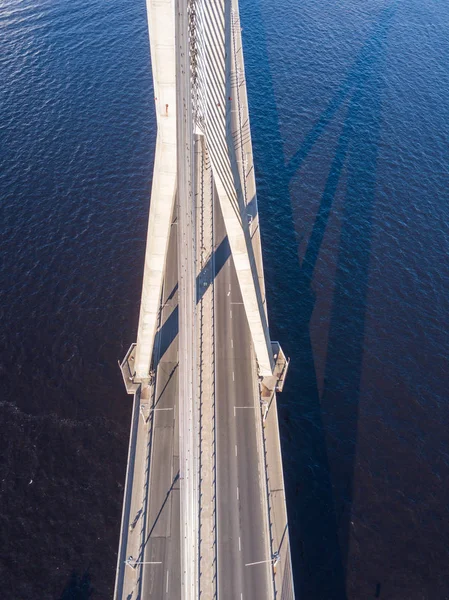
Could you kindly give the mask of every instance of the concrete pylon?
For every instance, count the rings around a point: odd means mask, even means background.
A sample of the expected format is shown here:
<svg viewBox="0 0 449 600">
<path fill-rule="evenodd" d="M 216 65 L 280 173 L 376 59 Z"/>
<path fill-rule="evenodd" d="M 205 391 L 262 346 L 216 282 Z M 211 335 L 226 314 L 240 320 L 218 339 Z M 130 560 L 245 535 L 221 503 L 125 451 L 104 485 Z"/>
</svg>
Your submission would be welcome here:
<svg viewBox="0 0 449 600">
<path fill-rule="evenodd" d="M 161 295 L 176 188 L 177 161 L 176 96 L 175 16 L 174 0 L 147 0 L 147 8 L 157 121 L 157 138 L 145 259 L 145 263 L 138 331 L 135 361 L 135 377 L 137 381 L 147 378 L 149 374 L 159 313 Z"/>
<path fill-rule="evenodd" d="M 238 7 L 238 0 L 186 0 L 189 12 L 190 63 L 192 87 L 193 127 L 205 136 L 217 192 L 251 334 L 260 374 L 264 376 L 272 375 L 274 364 L 268 326 L 254 169 Z M 158 130 L 142 295 L 135 361 L 135 381 L 148 378 L 154 344 L 176 186 L 177 150 L 176 127 L 176 85 L 175 0 L 147 0 L 147 4 Z"/>
</svg>

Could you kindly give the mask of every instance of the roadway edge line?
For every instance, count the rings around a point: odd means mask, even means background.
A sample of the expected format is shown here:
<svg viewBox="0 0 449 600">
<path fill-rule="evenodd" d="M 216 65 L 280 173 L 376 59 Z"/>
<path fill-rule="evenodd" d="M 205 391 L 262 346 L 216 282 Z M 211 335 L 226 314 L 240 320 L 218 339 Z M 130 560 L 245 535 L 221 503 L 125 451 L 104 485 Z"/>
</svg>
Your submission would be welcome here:
<svg viewBox="0 0 449 600">
<path fill-rule="evenodd" d="M 213 332 L 213 342 L 214 364 L 213 372 L 214 416 L 214 469 L 215 473 L 214 482 L 214 504 L 215 526 L 215 599 L 218 600 L 219 596 L 219 579 L 218 556 L 218 512 L 217 493 L 218 471 L 218 463 L 217 459 L 218 453 L 217 420 L 216 395 L 217 367 L 217 350 L 216 346 L 217 342 L 217 337 L 215 333 L 216 297 L 215 290 L 216 271 L 215 258 L 215 200 L 216 202 L 215 187 L 211 177 L 212 213 L 212 292 Z"/>
<path fill-rule="evenodd" d="M 272 538 L 270 512 L 269 492 L 265 448 L 265 442 L 263 432 L 262 411 L 260 401 L 260 392 L 257 365 L 253 345 L 251 342 L 251 350 L 253 370 L 253 389 L 256 417 L 256 434 L 259 457 L 262 462 L 263 472 L 259 471 L 259 484 L 262 491 L 262 500 L 265 517 L 264 520 L 264 530 L 267 556 L 271 559 L 273 555 Z M 272 567 L 269 570 L 272 583 L 272 596 L 273 600 L 276 598 L 276 588 L 274 572 L 270 561 L 268 564 Z"/>
<path fill-rule="evenodd" d="M 135 453 L 132 456 L 132 448 L 136 448 L 139 415 L 140 399 L 140 394 L 141 386 L 139 386 L 133 396 L 134 400 L 131 419 L 130 434 L 125 480 L 124 495 L 120 533 L 120 545 L 117 556 L 117 566 L 116 577 L 113 600 L 120 600 L 123 595 L 125 560 L 128 542 L 129 518 L 131 504 L 134 475 Z"/>
<path fill-rule="evenodd" d="M 153 443 L 153 438 L 156 418 L 155 411 L 157 392 L 157 388 L 159 377 L 160 356 L 161 336 L 159 336 L 157 342 L 157 346 L 153 348 L 153 354 L 152 358 L 154 373 L 154 378 L 152 384 L 148 384 L 150 387 L 150 395 L 148 403 L 150 407 L 147 424 L 148 428 L 146 439 L 147 445 L 147 454 L 145 463 L 145 467 L 147 472 L 146 481 L 144 477 L 144 495 L 142 502 L 144 509 L 142 517 L 142 561 L 145 557 L 146 547 L 145 539 L 147 534 L 147 524 L 151 491 L 151 476 L 153 469 L 154 452 Z M 163 313 L 165 308 L 164 297 L 166 291 L 165 278 L 164 274 L 159 306 L 158 323 L 158 330 L 160 331 L 163 321 Z M 139 582 L 140 580 L 139 591 L 141 596 L 144 587 L 144 578 L 145 570 L 141 564 Z M 145 487 L 146 489 L 146 498 L 145 495 Z M 153 365 L 157 365 L 155 369 Z"/>
</svg>

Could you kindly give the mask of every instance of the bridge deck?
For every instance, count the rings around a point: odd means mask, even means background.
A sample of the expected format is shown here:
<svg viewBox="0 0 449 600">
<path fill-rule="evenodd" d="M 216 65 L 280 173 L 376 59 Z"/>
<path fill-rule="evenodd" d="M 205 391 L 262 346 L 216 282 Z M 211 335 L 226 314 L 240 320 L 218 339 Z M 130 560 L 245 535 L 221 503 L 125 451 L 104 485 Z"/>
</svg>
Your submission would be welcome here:
<svg viewBox="0 0 449 600">
<path fill-rule="evenodd" d="M 277 567 L 275 580 L 278 598 L 293 598 L 286 513 L 276 407 L 275 402 L 271 404 L 264 433 L 271 521 L 269 531 L 266 500 L 267 482 L 264 458 L 258 385 L 249 331 L 233 263 L 226 249 L 225 232 L 218 202 L 214 202 L 215 271 L 216 406 L 217 472 L 217 519 L 218 597 L 222 600 L 260 600 L 273 598 L 271 551 L 281 550 L 281 561 Z M 171 232 L 164 290 L 160 333 L 157 338 L 155 351 L 158 358 L 156 389 L 151 398 L 145 398 L 151 388 L 146 388 L 137 401 L 137 419 L 131 453 L 135 461 L 130 463 L 132 492 L 124 518 L 127 522 L 125 546 L 121 559 L 133 556 L 132 565 L 123 569 L 121 586 L 117 586 L 115 598 L 120 600 L 181 598 L 180 571 L 179 483 L 178 375 L 176 223 Z M 287 595 L 282 595 L 284 572 L 287 582 L 284 586 Z"/>
</svg>

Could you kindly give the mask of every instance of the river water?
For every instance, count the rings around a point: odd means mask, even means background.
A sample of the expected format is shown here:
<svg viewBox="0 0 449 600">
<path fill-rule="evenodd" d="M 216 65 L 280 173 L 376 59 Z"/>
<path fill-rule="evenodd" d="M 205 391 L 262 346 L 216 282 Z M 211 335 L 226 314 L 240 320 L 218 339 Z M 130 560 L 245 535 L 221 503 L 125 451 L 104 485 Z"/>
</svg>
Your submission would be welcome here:
<svg viewBox="0 0 449 600">
<path fill-rule="evenodd" d="M 240 0 L 272 338 L 279 339 L 292 362 L 288 382 L 279 404 L 296 594 L 304 600 L 443 600 L 449 597 L 448 444 L 449 193 L 449 3 L 435 0 L 300 0 Z M 130 418 L 131 400 L 125 396 L 117 364 L 136 335 L 155 134 L 152 86 L 144 1 L 116 0 L 1 0 L 0 21 L 2 29 L 0 191 L 2 213 L 0 402 L 1 463 L 0 566 L 1 598 L 15 600 L 65 600 L 106 599 L 112 597 Z"/>
</svg>

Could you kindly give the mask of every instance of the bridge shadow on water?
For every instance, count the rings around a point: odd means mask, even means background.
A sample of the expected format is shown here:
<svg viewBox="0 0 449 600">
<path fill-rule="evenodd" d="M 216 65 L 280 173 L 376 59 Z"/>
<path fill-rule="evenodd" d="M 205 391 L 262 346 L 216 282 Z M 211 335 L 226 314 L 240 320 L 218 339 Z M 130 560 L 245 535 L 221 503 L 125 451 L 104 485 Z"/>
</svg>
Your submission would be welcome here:
<svg viewBox="0 0 449 600">
<path fill-rule="evenodd" d="M 387 33 L 396 7 L 396 2 L 382 12 L 344 80 L 315 124 L 291 159 L 285 160 L 264 28 L 264 21 L 259 0 L 251 6 L 251 32 L 246 40 L 245 53 L 257 67 L 257 91 L 251 92 L 251 73 L 248 78 L 249 97 L 263 98 L 263 115 L 253 116 L 252 123 L 256 168 L 260 171 L 266 193 L 259 195 L 263 239 L 274 251 L 265 253 L 265 267 L 272 338 L 280 340 L 285 351 L 292 359 L 285 389 L 279 400 L 279 409 L 294 577 L 297 596 L 309 600 L 347 600 L 347 570 L 356 450 L 359 397 L 365 323 L 366 299 L 371 248 L 372 214 L 375 197 L 377 157 L 381 117 L 381 95 Z M 343 124 L 305 252 L 299 257 L 293 209 L 298 200 L 290 197 L 291 182 L 333 119 L 343 114 Z M 320 394 L 310 332 L 311 319 L 317 300 L 313 287 L 316 267 L 336 195 L 344 174 L 346 181 L 340 217 L 340 232 L 324 373 Z M 381 597 L 379 583 L 372 597 Z M 286 316 L 297 318 L 295 322 L 285 322 Z"/>
</svg>

